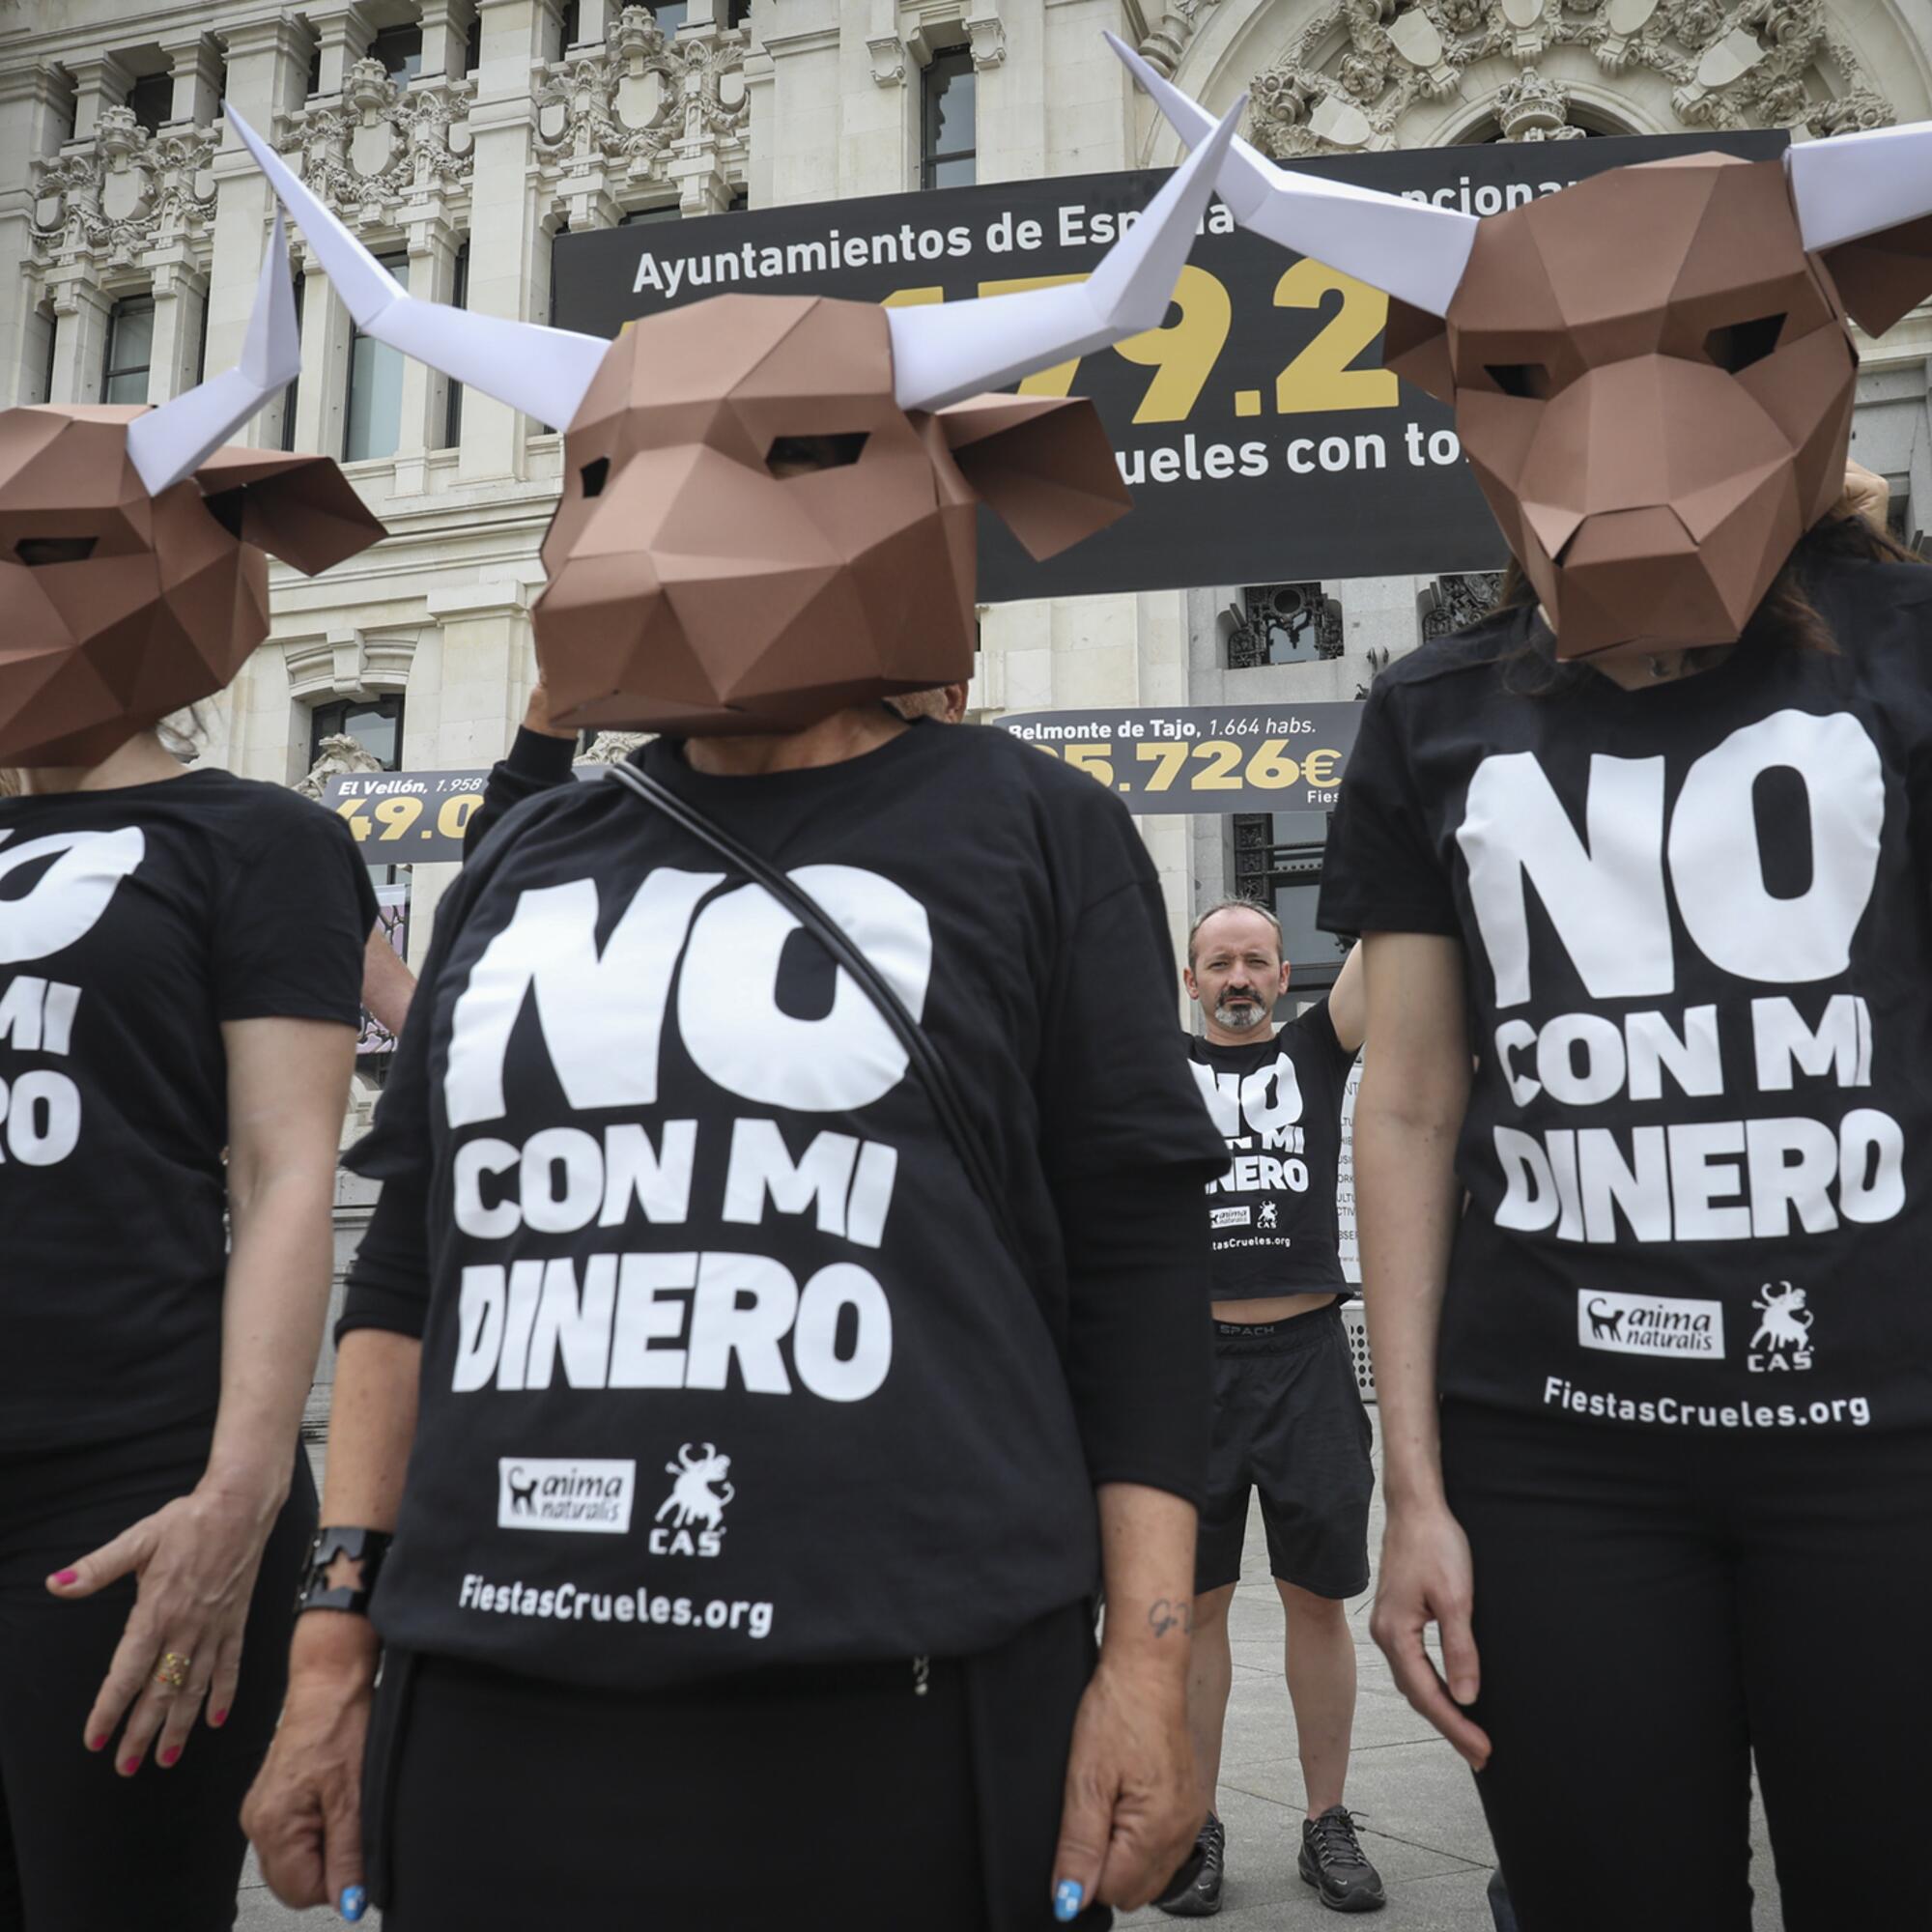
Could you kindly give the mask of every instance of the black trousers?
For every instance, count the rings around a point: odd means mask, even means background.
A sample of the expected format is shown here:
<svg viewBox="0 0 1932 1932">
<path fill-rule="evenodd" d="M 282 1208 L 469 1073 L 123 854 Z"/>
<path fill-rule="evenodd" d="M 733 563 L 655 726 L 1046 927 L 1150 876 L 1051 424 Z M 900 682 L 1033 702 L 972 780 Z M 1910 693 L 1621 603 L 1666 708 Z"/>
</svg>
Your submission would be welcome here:
<svg viewBox="0 0 1932 1932">
<path fill-rule="evenodd" d="M 1091 1612 L 1077 1605 L 1044 1618 L 1003 1648 L 975 1659 L 777 1668 L 650 1693 L 598 1691 L 530 1679 L 434 1656 L 388 1657 L 377 1697 L 364 1788 L 364 1859 L 386 1932 L 526 1932 L 531 1926 L 700 1926 L 722 1932 L 821 1923 L 860 1932 L 1046 1932 L 1072 1717 L 1094 1662 Z M 1083 1932 L 1110 1925 L 1112 1914 L 1095 1908 L 1077 1921 Z"/>
<path fill-rule="evenodd" d="M 1804 1431 L 1654 1434 L 1449 1404 L 1441 1411 L 1447 1499 L 1472 1543 L 1481 1691 L 1474 1713 L 1494 1744 L 1478 1786 L 1522 1932 L 1749 1932 L 1751 1910 L 1748 1833 L 1749 1772 L 1754 1757 L 1767 1811 L 1786 1932 L 1840 1932 L 1852 1923 L 1919 1923 L 1926 1908 L 1912 1868 L 1926 1816 L 1925 1727 L 1932 1715 L 1932 1432 L 1820 1436 Z"/>
<path fill-rule="evenodd" d="M 177 1765 L 163 1771 L 152 1757 L 132 1778 L 116 1775 L 114 1748 L 92 1754 L 83 1747 L 83 1724 L 136 1597 L 131 1577 L 81 1602 L 58 1602 L 43 1587 L 46 1576 L 193 1488 L 207 1463 L 211 1426 L 200 1423 L 114 1443 L 29 1458 L 0 1458 L 0 1932 L 222 1932 L 233 1925 L 244 1849 L 239 1808 L 273 1736 L 285 1687 L 295 1591 L 316 1520 L 316 1495 L 305 1459 L 298 1453 L 292 1492 L 267 1547 L 248 1622 L 239 1690 L 229 1719 L 219 1731 L 198 1721 Z"/>
</svg>

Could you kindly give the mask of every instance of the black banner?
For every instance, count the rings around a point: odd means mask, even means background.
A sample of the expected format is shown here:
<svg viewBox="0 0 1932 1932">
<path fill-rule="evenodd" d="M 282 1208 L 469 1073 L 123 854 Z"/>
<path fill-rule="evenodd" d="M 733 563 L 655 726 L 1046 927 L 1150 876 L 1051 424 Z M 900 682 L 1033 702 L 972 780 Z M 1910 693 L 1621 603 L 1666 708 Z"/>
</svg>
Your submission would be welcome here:
<svg viewBox="0 0 1932 1932">
<path fill-rule="evenodd" d="M 345 817 L 368 866 L 462 862 L 463 835 L 470 815 L 481 806 L 488 768 L 467 770 L 337 774 L 326 781 L 320 803 Z"/>
<path fill-rule="evenodd" d="M 1078 769 L 1119 794 L 1133 813 L 1243 813 L 1329 810 L 1338 802 L 1346 762 L 1356 737 L 1362 708 L 1357 702 L 1332 700 L 1219 706 L 1147 707 L 1006 714 L 992 724 Z"/>
<path fill-rule="evenodd" d="M 1100 410 L 1136 499 L 1136 515 L 1045 564 L 1035 564 L 988 515 L 981 518 L 980 597 L 986 601 L 1094 592 L 1493 569 L 1504 559 L 1501 539 L 1462 457 L 1449 412 L 1378 366 L 1387 299 L 1376 291 L 1239 231 L 1217 202 L 1194 249 L 1165 327 L 1026 380 L 1025 392 L 1091 395 Z M 628 322 L 723 293 L 807 293 L 900 303 L 953 299 L 1085 276 L 1117 235 L 1122 213 L 1144 208 L 1166 177 L 1145 170 L 811 204 L 558 237 L 554 252 L 556 325 L 611 337 Z M 1715 149 L 1756 159 L 1782 152 L 1782 132 L 1752 132 L 1415 150 L 1310 161 L 1306 171 L 1481 214 L 1497 213 L 1620 164 Z"/>
</svg>

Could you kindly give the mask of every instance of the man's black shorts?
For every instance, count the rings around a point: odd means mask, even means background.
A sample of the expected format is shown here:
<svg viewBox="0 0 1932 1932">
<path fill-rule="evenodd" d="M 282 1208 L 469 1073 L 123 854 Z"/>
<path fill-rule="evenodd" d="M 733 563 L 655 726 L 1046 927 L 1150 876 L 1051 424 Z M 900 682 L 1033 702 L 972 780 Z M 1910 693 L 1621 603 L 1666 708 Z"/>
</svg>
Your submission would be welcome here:
<svg viewBox="0 0 1932 1932">
<path fill-rule="evenodd" d="M 1339 1305 L 1265 1325 L 1215 1322 L 1215 1408 L 1207 1494 L 1199 1522 L 1196 1594 L 1238 1581 L 1251 1487 L 1259 1490 L 1272 1575 L 1321 1598 L 1341 1599 L 1359 1594 L 1368 1584 L 1367 1520 L 1374 1483 L 1371 1460 L 1372 1427 L 1359 1391 Z"/>
</svg>

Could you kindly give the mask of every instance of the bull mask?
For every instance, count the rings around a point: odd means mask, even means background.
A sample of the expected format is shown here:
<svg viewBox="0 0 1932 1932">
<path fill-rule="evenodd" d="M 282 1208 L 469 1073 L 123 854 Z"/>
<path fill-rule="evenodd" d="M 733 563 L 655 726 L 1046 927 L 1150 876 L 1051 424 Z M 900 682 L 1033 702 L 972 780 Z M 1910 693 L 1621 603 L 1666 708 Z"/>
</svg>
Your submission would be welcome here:
<svg viewBox="0 0 1932 1932">
<path fill-rule="evenodd" d="M 0 645 L 0 765 L 91 765 L 170 713 L 225 688 L 269 632 L 267 552 L 312 575 L 364 549 L 384 535 L 332 461 L 219 445 L 298 372 L 298 353 L 287 248 L 277 215 L 240 364 L 154 410 L 95 406 L 25 406 L 0 411 L 0 593 L 10 619 Z"/>
<path fill-rule="evenodd" d="M 1455 408 L 1458 432 L 1481 488 L 1553 627 L 1561 659 L 1735 642 L 1803 534 L 1826 516 L 1842 493 L 1858 360 L 1847 320 L 1880 334 L 1932 291 L 1932 123 L 1795 146 L 1780 159 L 1752 164 L 1715 153 L 1618 169 L 1487 219 L 1281 169 L 1236 140 L 1221 166 L 1217 187 L 1241 225 L 1390 294 L 1386 365 Z M 1113 44 L 1190 146 L 1216 124 L 1117 40 Z"/>
<path fill-rule="evenodd" d="M 985 501 L 1037 558 L 1052 554 L 1113 522 L 1131 505 L 1098 417 L 1086 401 L 991 394 L 1003 384 L 1161 324 L 1241 108 L 1236 105 L 1083 283 L 976 300 L 891 309 L 835 298 L 724 296 L 640 321 L 614 342 L 411 299 L 231 107 L 228 114 L 364 331 L 565 433 L 563 495 L 541 549 L 549 582 L 532 610 L 553 720 L 571 726 L 660 729 L 687 734 L 793 731 L 853 702 L 969 679 L 975 648 L 976 504 Z M 782 474 L 786 443 L 809 437 L 837 451 L 835 467 Z"/>
</svg>

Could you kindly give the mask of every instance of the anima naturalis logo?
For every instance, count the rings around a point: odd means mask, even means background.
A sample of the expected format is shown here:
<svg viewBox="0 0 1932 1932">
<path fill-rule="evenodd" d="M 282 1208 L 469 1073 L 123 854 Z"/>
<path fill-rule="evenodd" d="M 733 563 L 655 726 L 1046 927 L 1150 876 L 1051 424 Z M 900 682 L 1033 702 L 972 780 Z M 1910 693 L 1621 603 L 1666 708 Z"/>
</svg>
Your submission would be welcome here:
<svg viewBox="0 0 1932 1932">
<path fill-rule="evenodd" d="M 498 1527 L 509 1529 L 621 1534 L 629 1531 L 636 1480 L 635 1460 L 506 1458 L 499 1459 Z"/>
<path fill-rule="evenodd" d="M 722 1553 L 724 1527 L 722 1516 L 738 1492 L 728 1478 L 732 1459 L 707 1440 L 700 1454 L 689 1442 L 680 1447 L 676 1460 L 664 1466 L 675 1478 L 670 1493 L 658 1511 L 650 1541 L 652 1554 L 714 1557 Z"/>
<path fill-rule="evenodd" d="M 1620 1293 L 1604 1291 L 1577 1290 L 1577 1340 L 1583 1348 L 1623 1353 L 1719 1360 L 1724 1354 L 1722 1306 L 1719 1301 Z"/>
</svg>

